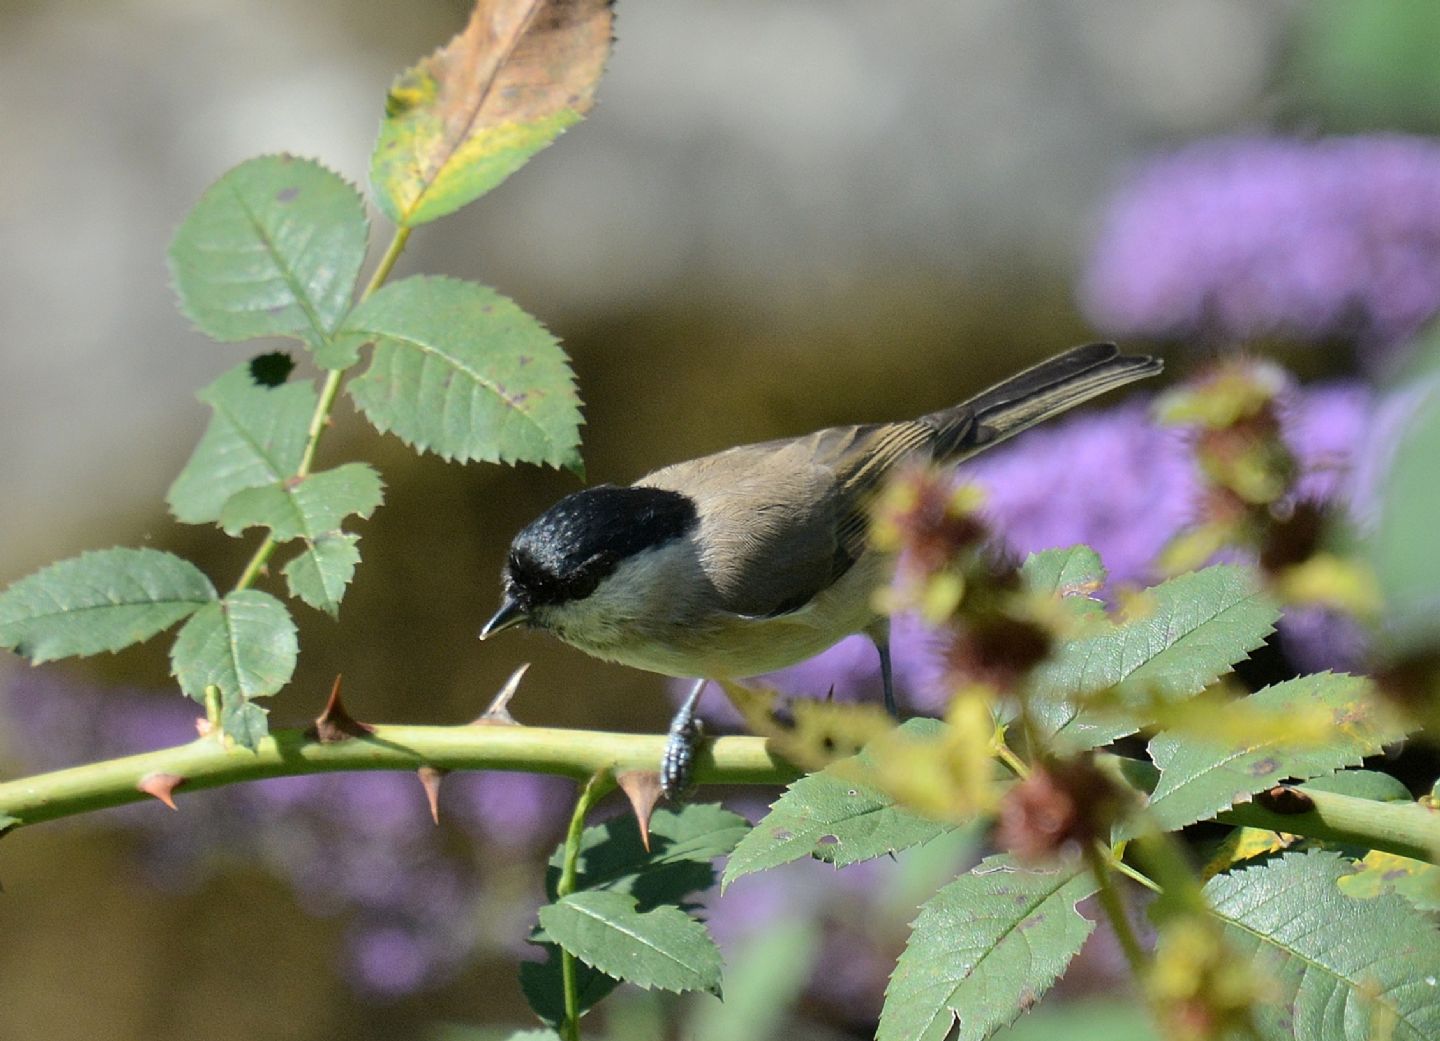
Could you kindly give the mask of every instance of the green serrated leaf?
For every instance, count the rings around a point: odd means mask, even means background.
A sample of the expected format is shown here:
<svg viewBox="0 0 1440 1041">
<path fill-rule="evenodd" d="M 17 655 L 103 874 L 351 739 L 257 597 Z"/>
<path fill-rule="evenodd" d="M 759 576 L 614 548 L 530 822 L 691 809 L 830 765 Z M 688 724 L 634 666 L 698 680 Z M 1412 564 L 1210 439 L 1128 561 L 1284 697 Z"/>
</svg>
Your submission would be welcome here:
<svg viewBox="0 0 1440 1041">
<path fill-rule="evenodd" d="M 450 213 L 495 187 L 589 109 L 611 42 L 612 6 L 605 0 L 580 0 L 534 8 L 478 8 L 463 32 L 398 78 L 387 96 L 386 113 L 372 159 L 371 180 L 379 207 L 397 224 L 410 227 Z"/>
<path fill-rule="evenodd" d="M 716 804 L 688 804 L 678 811 L 656 810 L 649 825 L 651 850 L 646 852 L 633 818 L 620 817 L 583 831 L 577 864 L 579 889 L 601 889 L 634 895 L 643 911 L 664 904 L 677 904 L 691 894 L 708 889 L 715 881 L 714 859 L 729 853 L 751 828 L 744 818 Z M 553 901 L 564 847 L 553 854 L 547 876 L 547 893 Z"/>
<path fill-rule="evenodd" d="M 1351 865 L 1336 853 L 1316 851 L 1300 854 L 1292 853 L 1209 880 L 1204 890 L 1233 950 L 1250 957 L 1278 991 L 1274 1002 L 1258 1006 L 1257 1024 L 1261 1038 L 1312 1041 L 1368 1041 L 1385 1028 L 1391 1041 L 1430 1041 L 1440 1033 L 1440 932 L 1395 895 L 1355 901 L 1341 892 L 1337 882 L 1349 872 Z"/>
<path fill-rule="evenodd" d="M 1054 982 L 1083 944 L 1094 925 L 1077 912 L 1075 905 L 1095 891 L 1093 878 L 1077 866 L 1046 871 L 1023 870 L 1004 855 L 988 858 L 966 875 L 942 888 L 921 910 L 887 988 L 876 1041 L 980 1041 L 1013 1020 Z"/>
<path fill-rule="evenodd" d="M 151 549 L 116 548 L 89 552 L 56 563 L 18 581 L 0 594 L 0 644 L 37 664 L 58 658 L 116 651 L 149 638 L 215 601 L 217 594 L 209 579 L 190 562 L 171 554 Z"/>
<path fill-rule="evenodd" d="M 610 891 L 580 891 L 541 908 L 538 916 L 547 936 L 577 958 L 604 973 L 647 989 L 656 988 L 676 992 L 700 990 L 720 995 L 722 962 L 720 952 L 703 925 L 676 907 L 665 905 L 640 912 L 632 895 Z"/>
<path fill-rule="evenodd" d="M 311 540 L 338 529 L 345 518 L 353 514 L 367 519 L 383 500 L 383 485 L 378 473 L 366 463 L 352 462 L 333 469 L 238 492 L 225 502 L 220 518 L 221 527 L 233 537 L 252 525 L 268 527 L 272 538 L 279 542 L 300 538 Z"/>
<path fill-rule="evenodd" d="M 1029 703 L 1034 721 L 1063 748 L 1073 752 L 1096 747 L 1137 729 L 1147 721 L 1144 717 L 1077 708 L 1077 698 L 1114 687 L 1122 697 L 1176 700 L 1198 693 L 1265 641 L 1280 613 L 1246 568 L 1218 565 L 1178 577 L 1149 590 L 1143 615 L 1064 644 L 1034 675 Z"/>
<path fill-rule="evenodd" d="M 283 603 L 258 589 L 235 592 L 195 613 L 179 633 L 171 652 L 172 670 L 185 693 L 203 704 L 205 687 L 213 685 L 221 690 L 222 716 L 234 720 L 239 729 L 230 735 L 248 748 L 258 726 L 263 730 L 264 716 L 244 707 L 254 699 L 273 695 L 291 679 L 298 655 L 296 628 Z"/>
<path fill-rule="evenodd" d="M 279 481 L 295 473 L 303 457 L 309 423 L 317 405 L 317 395 L 311 381 L 296 381 L 271 388 L 259 385 L 253 380 L 248 363 L 233 368 L 196 395 L 213 409 L 211 421 L 190 459 L 170 488 L 166 498 L 175 517 L 186 523 L 216 522 L 226 501 L 239 491 Z"/>
<path fill-rule="evenodd" d="M 1088 546 L 1077 545 L 1069 547 L 1049 549 L 1029 555 L 1021 567 L 1021 578 L 1027 590 L 1062 597 L 1078 596 L 1087 599 L 1105 584 L 1106 572 L 1098 554 Z"/>
<path fill-rule="evenodd" d="M 338 531 L 323 534 L 312 540 L 305 540 L 305 548 L 282 568 L 291 594 L 313 607 L 337 617 L 341 600 L 361 557 L 356 546 L 360 536 Z"/>
<path fill-rule="evenodd" d="M 449 460 L 538 463 L 571 468 L 579 467 L 580 404 L 570 366 L 557 341 L 538 321 L 489 287 L 453 279 L 414 277 L 384 287 L 358 307 L 346 323 L 345 334 L 358 333 L 375 343 L 370 364 L 363 374 L 347 385 L 358 407 L 378 430 L 395 432 L 406 443 Z"/>
<path fill-rule="evenodd" d="M 202 197 L 179 228 L 168 252 L 170 267 L 181 310 L 204 332 L 223 343 L 274 335 L 296 336 L 312 346 L 322 345 L 349 308 L 355 281 L 365 255 L 368 231 L 362 200 L 355 188 L 316 162 L 282 155 L 254 158 L 228 171 Z"/>
<path fill-rule="evenodd" d="M 1298 744 L 1274 740 L 1233 745 L 1183 734 L 1162 733 L 1150 743 L 1149 752 L 1162 774 L 1148 801 L 1152 818 L 1167 831 L 1207 818 L 1241 800 L 1286 779 L 1305 780 L 1359 764 L 1365 756 L 1379 752 L 1383 745 L 1403 737 L 1406 729 L 1376 703 L 1371 682 L 1362 677 L 1323 673 L 1274 684 L 1244 699 L 1250 706 L 1279 715 L 1324 707 L 1331 711 L 1333 725 L 1324 744 Z"/>
<path fill-rule="evenodd" d="M 549 943 L 536 944 L 546 952 L 546 961 L 522 961 L 519 967 L 519 978 L 522 991 L 532 1010 L 540 1020 L 554 1027 L 565 1019 L 564 991 L 559 947 Z M 575 962 L 576 988 L 579 999 L 579 1009 L 582 1015 L 614 990 L 621 982 L 581 962 Z"/>
<path fill-rule="evenodd" d="M 879 789 L 854 781 L 854 774 L 869 762 L 865 752 L 794 781 L 772 806 L 770 812 L 739 842 L 727 862 L 722 881 L 722 890 L 741 877 L 810 855 L 839 867 L 893 853 L 930 841 L 955 829 L 954 825 L 923 817 L 895 804 L 893 799 Z M 915 736 L 929 736 L 943 726 L 936 720 L 911 720 L 902 727 Z"/>
</svg>

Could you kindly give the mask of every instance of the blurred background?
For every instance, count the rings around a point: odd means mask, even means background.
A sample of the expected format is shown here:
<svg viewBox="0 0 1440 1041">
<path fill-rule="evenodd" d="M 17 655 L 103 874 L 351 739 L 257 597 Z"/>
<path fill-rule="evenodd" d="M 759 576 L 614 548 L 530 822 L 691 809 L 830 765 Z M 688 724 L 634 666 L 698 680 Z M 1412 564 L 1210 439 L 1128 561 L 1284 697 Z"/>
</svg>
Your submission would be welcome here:
<svg viewBox="0 0 1440 1041">
<path fill-rule="evenodd" d="M 586 405 L 585 455 L 590 481 L 628 482 L 656 465 L 745 441 L 936 409 L 1064 346 L 1101 335 L 1160 351 L 1178 376 L 1237 343 L 1260 344 L 1307 383 L 1350 395 L 1345 428 L 1435 307 L 1440 259 L 1440 163 L 1426 134 L 1440 130 L 1440 10 L 1422 1 L 1245 3 L 1241 0 L 968 1 L 620 0 L 616 45 L 594 114 L 480 203 L 416 233 L 396 273 L 440 272 L 491 283 L 551 326 L 572 354 Z M 193 392 L 258 348 L 213 345 L 174 311 L 163 257 L 172 232 L 207 184 L 236 162 L 267 151 L 313 155 L 362 185 L 388 82 L 464 24 L 462 0 L 132 0 L 7 0 L 0 8 L 0 420 L 1 581 L 90 547 L 150 544 L 191 556 L 222 584 L 236 576 L 254 545 L 170 520 L 162 499 L 209 418 Z M 420 1038 L 444 1024 L 528 1021 L 513 971 L 568 785 L 465 777 L 446 790 L 454 818 L 436 833 L 411 777 L 190 795 L 176 816 L 152 805 L 19 832 L 0 843 L 0 1038 Z M 337 671 L 359 718 L 445 724 L 473 719 L 518 662 L 535 663 L 513 708 L 523 722 L 659 730 L 670 712 L 662 683 L 522 633 L 480 647 L 474 635 L 496 605 L 502 550 L 520 525 L 578 482 L 554 471 L 447 465 L 377 435 L 343 405 L 319 462 L 370 459 L 387 480 L 387 504 L 359 530 L 364 559 L 337 623 L 300 605 L 301 667 L 271 716 L 278 726 L 313 717 Z M 35 669 L 0 661 L 0 771 L 7 776 L 184 739 L 194 714 L 169 683 L 163 639 L 121 656 Z M 846 890 L 892 896 L 795 944 L 812 954 L 863 936 L 874 947 L 797 982 L 815 1037 L 863 1036 L 915 903 L 966 854 L 958 842 L 885 876 L 857 871 Z M 1143 513 L 1154 493 L 1148 450 L 1132 443 L 1114 481 L 1129 506 L 1108 507 L 1112 526 Z M 755 907 L 798 907 L 823 889 L 803 864 Z M 1103 982 L 1108 955 L 1099 950 L 1086 970 Z M 1263 238 L 1282 216 L 1300 231 Z"/>
</svg>

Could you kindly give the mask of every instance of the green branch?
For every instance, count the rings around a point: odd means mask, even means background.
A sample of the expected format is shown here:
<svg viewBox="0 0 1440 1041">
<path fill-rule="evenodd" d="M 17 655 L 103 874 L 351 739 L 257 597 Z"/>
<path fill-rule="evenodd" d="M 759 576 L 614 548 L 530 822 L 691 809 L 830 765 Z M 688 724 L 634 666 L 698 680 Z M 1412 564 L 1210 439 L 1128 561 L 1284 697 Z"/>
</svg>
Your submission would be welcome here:
<svg viewBox="0 0 1440 1041">
<path fill-rule="evenodd" d="M 262 740 L 255 752 L 225 745 L 219 737 L 202 737 L 188 744 L 0 783 L 0 823 L 8 818 L 26 826 L 150 798 L 139 786 L 151 777 L 178 777 L 175 794 L 272 777 L 354 770 L 415 770 L 423 765 L 448 770 L 509 770 L 555 774 L 582 780 L 600 771 L 653 770 L 661 760 L 666 738 L 662 735 L 640 735 L 521 726 L 475 725 L 450 727 L 377 725 L 372 733 L 324 744 L 303 730 L 281 730 Z M 699 756 L 696 773 L 698 782 L 722 784 L 783 784 L 798 776 L 798 770 L 767 752 L 763 738 L 725 736 L 708 745 Z"/>
</svg>

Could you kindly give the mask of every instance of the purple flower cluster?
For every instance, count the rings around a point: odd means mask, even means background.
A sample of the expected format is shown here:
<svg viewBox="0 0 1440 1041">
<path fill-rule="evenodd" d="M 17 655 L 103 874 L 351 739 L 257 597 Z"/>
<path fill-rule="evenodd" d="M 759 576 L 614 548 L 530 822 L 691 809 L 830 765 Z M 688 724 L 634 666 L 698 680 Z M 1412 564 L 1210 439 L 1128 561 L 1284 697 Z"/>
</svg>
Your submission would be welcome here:
<svg viewBox="0 0 1440 1041">
<path fill-rule="evenodd" d="M 1383 349 L 1408 339 L 1440 311 L 1440 143 L 1396 134 L 1319 139 L 1227 138 L 1193 144 L 1147 164 L 1116 194 L 1103 223 L 1080 287 L 1081 304 L 1097 327 L 1112 334 L 1232 340 L 1279 334 L 1308 341 L 1353 340 L 1365 349 Z"/>
<path fill-rule="evenodd" d="M 543 894 L 533 861 L 559 838 L 573 798 L 573 784 L 562 779 L 523 773 L 459 773 L 445 779 L 441 811 L 465 833 L 465 842 L 445 845 L 431 820 L 422 788 L 416 778 L 392 773 L 351 773 L 277 778 L 184 796 L 178 814 L 152 802 L 117 808 L 94 818 L 135 832 L 140 861 L 153 882 L 173 888 L 194 886 L 225 860 L 256 864 L 287 882 L 307 914 L 348 916 L 344 954 L 348 977 L 364 992 L 380 996 L 404 994 L 445 980 L 482 951 L 517 951 Z M 198 708 L 187 698 L 69 683 L 47 670 L 21 672 L 0 697 L 6 733 L 30 770 L 48 770 L 193 740 Z"/>
</svg>

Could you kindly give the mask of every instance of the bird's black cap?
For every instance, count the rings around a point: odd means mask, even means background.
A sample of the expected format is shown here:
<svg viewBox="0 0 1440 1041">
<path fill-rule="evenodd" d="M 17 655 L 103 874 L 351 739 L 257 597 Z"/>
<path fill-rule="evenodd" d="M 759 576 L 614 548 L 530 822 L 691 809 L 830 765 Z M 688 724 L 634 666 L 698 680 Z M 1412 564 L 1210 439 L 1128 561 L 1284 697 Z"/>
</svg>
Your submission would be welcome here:
<svg viewBox="0 0 1440 1041">
<path fill-rule="evenodd" d="M 566 496 L 520 531 L 512 542 L 505 568 L 507 595 L 527 610 L 536 606 L 583 599 L 626 558 L 684 535 L 697 523 L 698 515 L 694 501 L 683 493 L 657 488 L 600 485 Z"/>
</svg>

